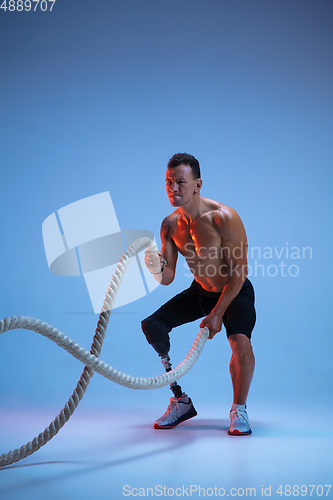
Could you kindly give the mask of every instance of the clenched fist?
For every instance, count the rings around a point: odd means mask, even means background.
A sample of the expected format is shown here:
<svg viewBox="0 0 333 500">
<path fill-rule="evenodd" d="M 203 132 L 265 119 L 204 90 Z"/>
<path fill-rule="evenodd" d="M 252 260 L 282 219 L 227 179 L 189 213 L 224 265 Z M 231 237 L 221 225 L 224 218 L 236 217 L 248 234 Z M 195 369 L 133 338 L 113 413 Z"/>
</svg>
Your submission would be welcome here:
<svg viewBox="0 0 333 500">
<path fill-rule="evenodd" d="M 145 254 L 145 262 L 146 266 L 150 272 L 154 274 L 158 274 L 161 273 L 166 264 L 162 251 L 156 252 L 151 251 L 146 249 Z"/>
</svg>

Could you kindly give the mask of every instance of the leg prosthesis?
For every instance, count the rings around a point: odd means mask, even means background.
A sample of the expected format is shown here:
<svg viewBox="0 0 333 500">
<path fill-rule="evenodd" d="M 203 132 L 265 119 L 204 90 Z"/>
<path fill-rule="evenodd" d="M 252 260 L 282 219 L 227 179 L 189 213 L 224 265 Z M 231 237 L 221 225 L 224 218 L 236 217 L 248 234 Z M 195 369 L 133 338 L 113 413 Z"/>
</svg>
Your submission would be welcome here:
<svg viewBox="0 0 333 500">
<path fill-rule="evenodd" d="M 174 427 L 182 422 L 191 418 L 197 415 L 197 413 L 190 398 L 182 390 L 177 382 L 172 382 L 169 386 L 175 396 L 170 398 L 169 404 L 167 410 L 159 419 L 155 421 L 154 426 L 155 429 L 169 429 Z M 170 345 L 170 341 L 169 332 L 172 330 L 152 316 L 142 321 L 142 329 L 148 341 L 159 355 L 166 372 L 170 372 L 172 368 L 169 355 Z"/>
<path fill-rule="evenodd" d="M 170 372 L 172 368 L 169 355 L 170 345 L 169 329 L 162 323 L 153 317 L 149 317 L 142 321 L 142 329 L 148 341 L 159 355 L 166 372 Z M 169 385 L 174 395 L 174 396 L 178 398 L 182 396 L 182 391 L 181 387 L 176 383 L 178 382 L 174 382 Z"/>
</svg>

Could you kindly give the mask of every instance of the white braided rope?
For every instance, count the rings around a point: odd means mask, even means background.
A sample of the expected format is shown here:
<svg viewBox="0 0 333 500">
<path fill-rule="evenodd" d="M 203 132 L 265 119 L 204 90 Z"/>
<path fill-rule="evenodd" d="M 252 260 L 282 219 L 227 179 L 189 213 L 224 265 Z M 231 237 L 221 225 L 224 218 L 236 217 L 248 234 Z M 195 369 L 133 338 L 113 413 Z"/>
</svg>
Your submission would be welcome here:
<svg viewBox="0 0 333 500">
<path fill-rule="evenodd" d="M 145 247 L 149 247 L 150 251 L 157 251 L 156 245 L 147 237 L 137 239 L 126 251 L 117 266 L 106 295 L 98 322 L 90 352 L 86 350 L 52 326 L 38 319 L 22 316 L 7 317 L 0 321 L 0 335 L 6 331 L 20 328 L 34 331 L 51 340 L 64 349 L 74 357 L 86 365 L 75 389 L 65 406 L 50 425 L 46 429 L 30 442 L 13 451 L 0 455 L 0 467 L 16 462 L 32 454 L 56 435 L 74 412 L 83 396 L 95 371 L 111 381 L 129 388 L 140 390 L 146 390 L 159 388 L 174 382 L 186 374 L 192 367 L 199 356 L 209 335 L 209 328 L 202 329 L 197 336 L 189 352 L 183 361 L 171 371 L 155 377 L 144 378 L 127 375 L 116 369 L 99 359 L 100 354 L 114 301 L 125 272 L 133 256 Z"/>
</svg>

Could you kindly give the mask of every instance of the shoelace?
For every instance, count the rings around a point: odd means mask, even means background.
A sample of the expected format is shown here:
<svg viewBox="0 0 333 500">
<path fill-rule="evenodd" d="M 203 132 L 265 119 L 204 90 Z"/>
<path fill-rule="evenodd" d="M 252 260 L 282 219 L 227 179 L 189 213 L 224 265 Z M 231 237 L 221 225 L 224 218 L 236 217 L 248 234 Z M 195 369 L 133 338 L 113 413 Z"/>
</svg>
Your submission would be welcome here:
<svg viewBox="0 0 333 500">
<path fill-rule="evenodd" d="M 177 397 L 176 399 L 170 398 L 170 402 L 168 407 L 166 411 L 168 413 L 169 413 L 176 407 L 178 411 L 179 409 L 179 403 L 187 404 L 183 401 L 178 401 Z"/>
<path fill-rule="evenodd" d="M 230 417 L 235 417 L 239 419 L 237 420 L 239 420 L 243 419 L 246 423 L 247 421 L 245 417 L 240 410 L 236 408 L 235 410 L 231 410 L 230 413 Z"/>
<path fill-rule="evenodd" d="M 174 399 L 170 399 L 170 401 L 169 405 L 167 409 L 167 412 L 170 413 L 174 407 L 177 407 L 178 409 L 178 401 Z"/>
</svg>

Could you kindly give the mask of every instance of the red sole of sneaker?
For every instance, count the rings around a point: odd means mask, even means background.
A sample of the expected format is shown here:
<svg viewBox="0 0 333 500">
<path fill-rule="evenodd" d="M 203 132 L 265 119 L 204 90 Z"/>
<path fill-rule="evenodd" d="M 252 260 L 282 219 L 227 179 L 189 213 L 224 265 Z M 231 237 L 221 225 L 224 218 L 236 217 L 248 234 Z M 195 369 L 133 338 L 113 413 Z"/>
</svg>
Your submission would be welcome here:
<svg viewBox="0 0 333 500">
<path fill-rule="evenodd" d="M 175 427 L 176 427 L 176 425 L 174 426 L 164 426 L 162 427 L 154 424 L 154 429 L 160 429 L 158 430 L 167 429 L 171 429 Z"/>
<path fill-rule="evenodd" d="M 237 430 L 236 430 L 232 432 L 229 432 L 228 430 L 228 435 L 239 436 L 251 435 L 252 433 L 252 431 L 247 432 L 243 433 Z"/>
</svg>

